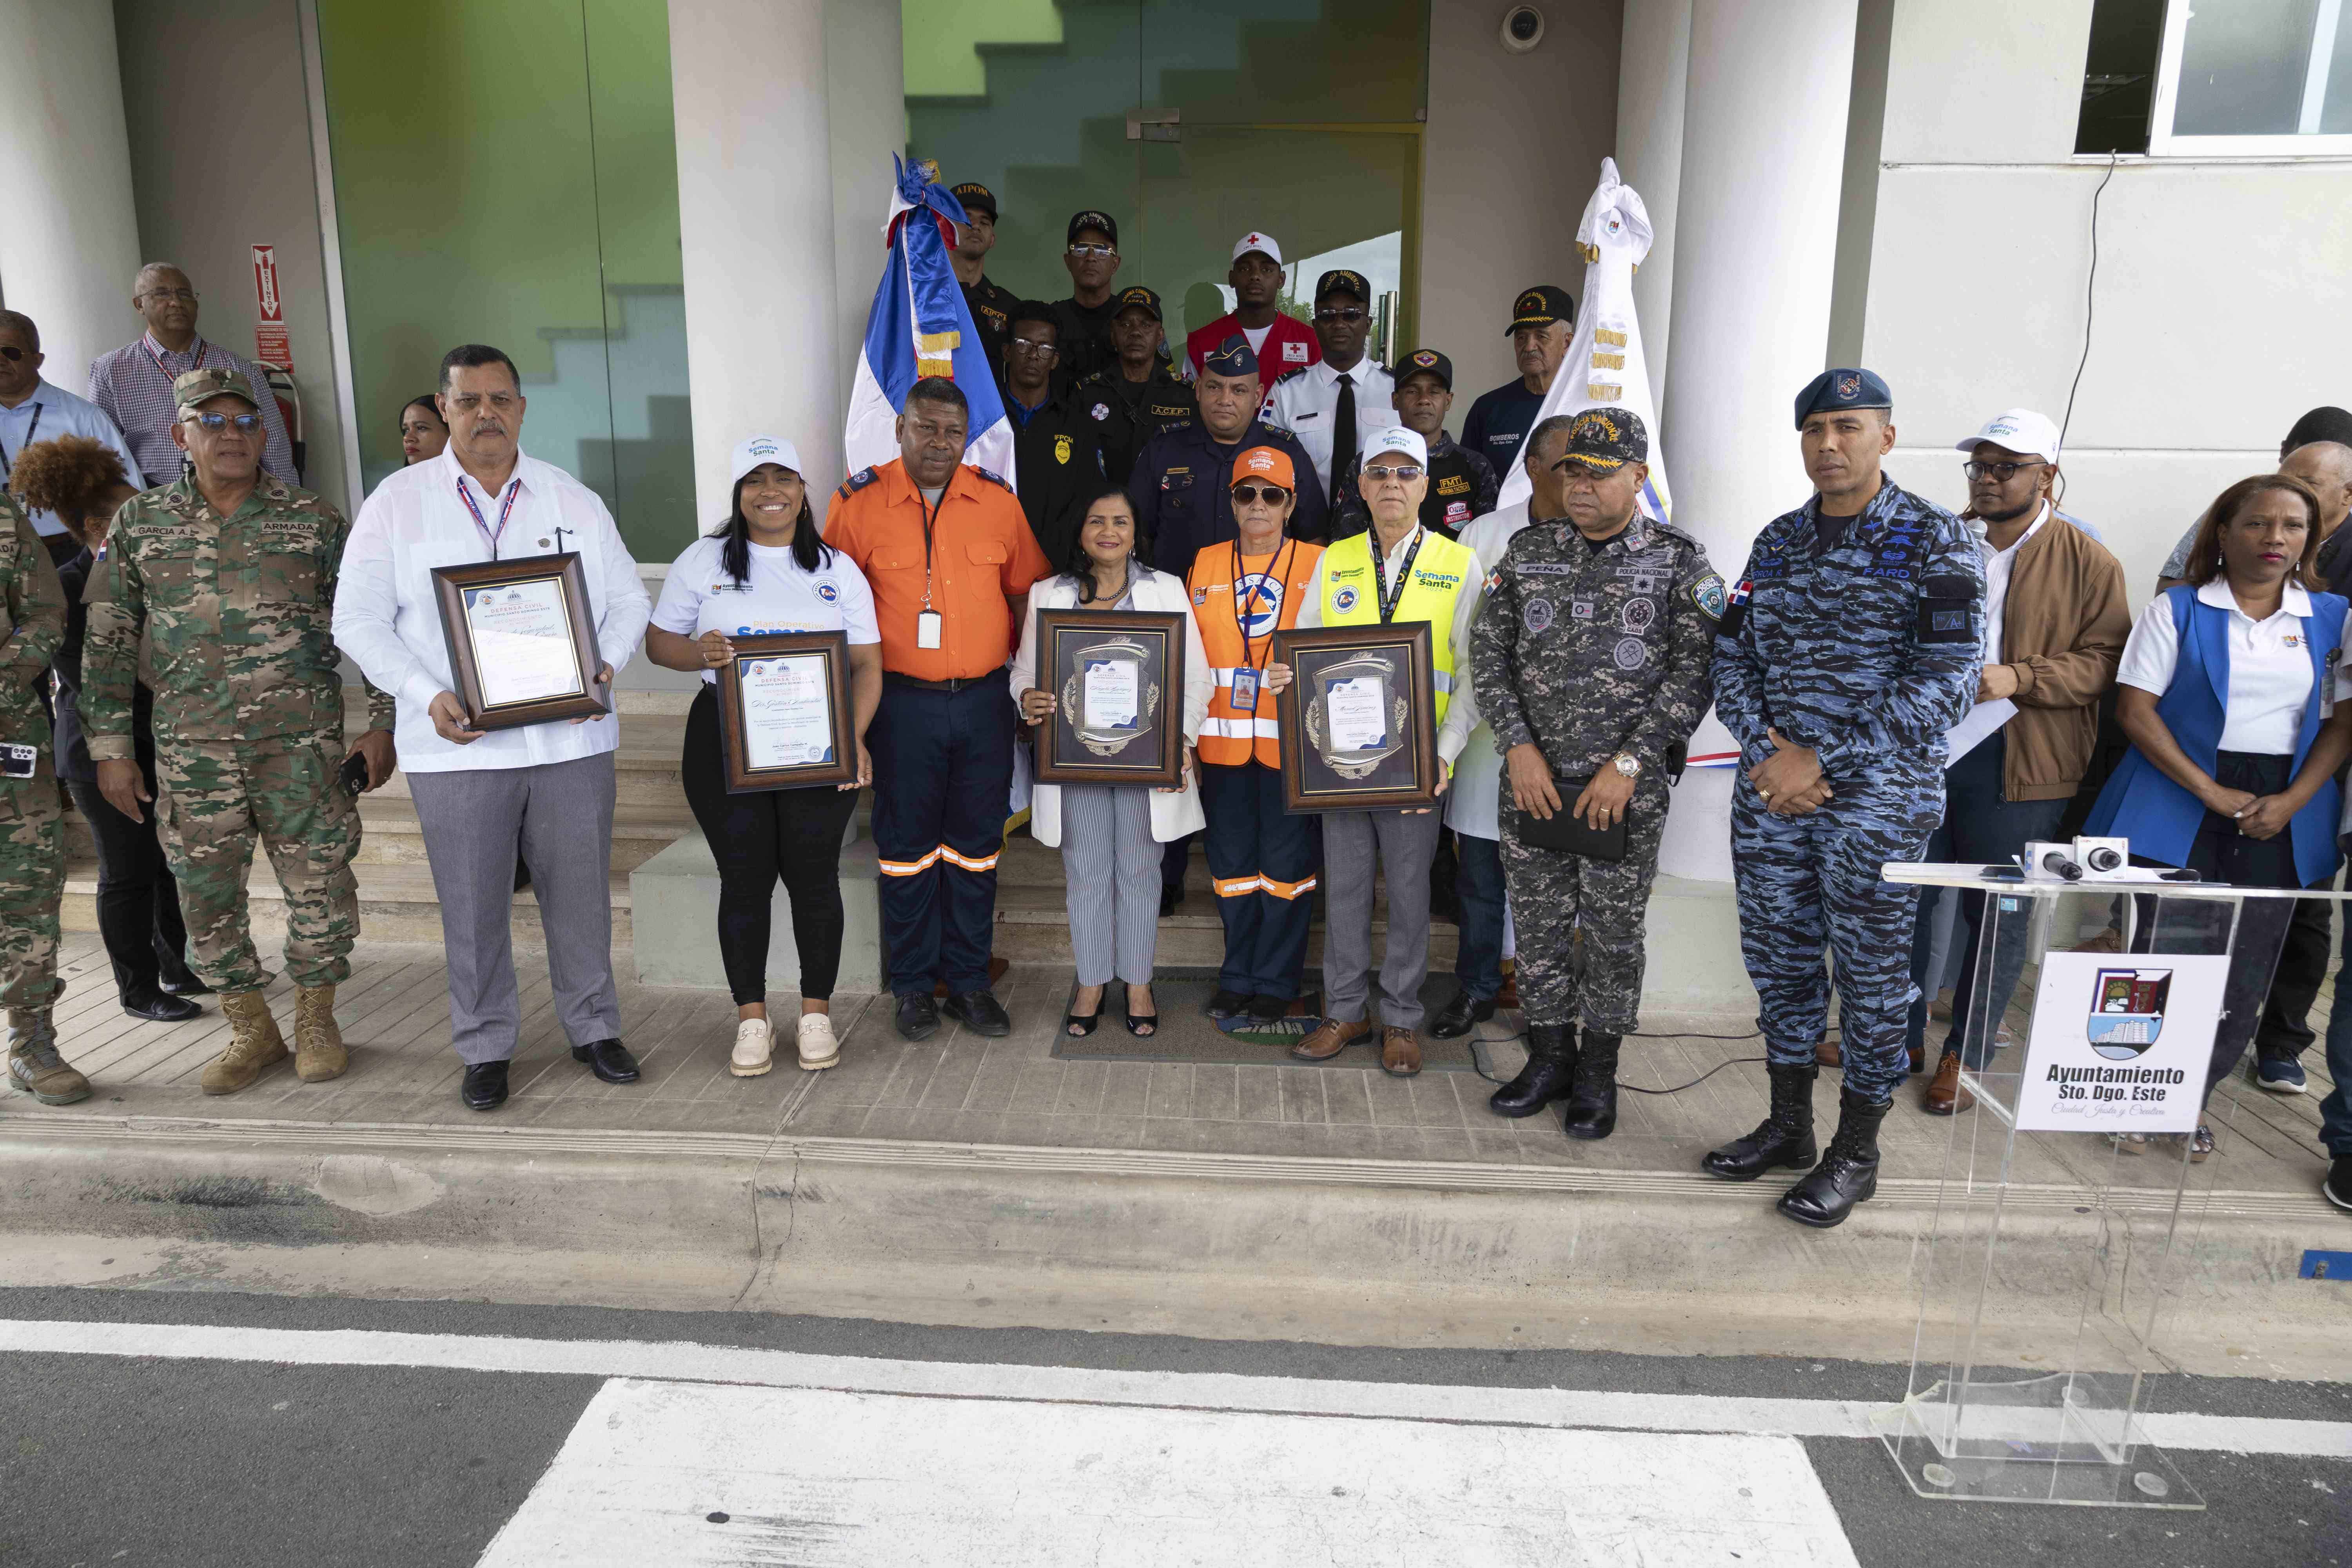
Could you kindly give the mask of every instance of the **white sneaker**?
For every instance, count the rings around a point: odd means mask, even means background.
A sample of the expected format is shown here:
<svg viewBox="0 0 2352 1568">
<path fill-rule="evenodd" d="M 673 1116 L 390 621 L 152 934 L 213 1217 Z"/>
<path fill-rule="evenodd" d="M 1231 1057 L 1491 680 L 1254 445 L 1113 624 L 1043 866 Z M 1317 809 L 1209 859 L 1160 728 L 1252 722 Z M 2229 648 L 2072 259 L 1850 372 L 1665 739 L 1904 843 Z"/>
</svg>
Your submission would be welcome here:
<svg viewBox="0 0 2352 1568">
<path fill-rule="evenodd" d="M 739 1025 L 730 1058 L 730 1072 L 737 1077 L 762 1076 L 772 1070 L 772 1035 L 770 1024 L 761 1018 L 743 1019 Z"/>
<path fill-rule="evenodd" d="M 829 1016 L 824 1014 L 803 1014 L 798 1024 L 798 1061 L 803 1069 L 814 1070 L 831 1067 L 839 1062 L 839 1048 Z"/>
</svg>

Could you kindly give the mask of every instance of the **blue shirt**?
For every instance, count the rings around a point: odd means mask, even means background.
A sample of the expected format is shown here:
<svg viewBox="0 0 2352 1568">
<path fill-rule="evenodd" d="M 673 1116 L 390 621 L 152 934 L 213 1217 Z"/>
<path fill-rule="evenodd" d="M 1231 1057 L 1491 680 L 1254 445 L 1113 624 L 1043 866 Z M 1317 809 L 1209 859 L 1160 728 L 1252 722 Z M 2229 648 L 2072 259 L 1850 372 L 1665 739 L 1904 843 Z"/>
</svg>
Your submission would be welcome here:
<svg viewBox="0 0 2352 1568">
<path fill-rule="evenodd" d="M 28 444 L 70 435 L 98 439 L 122 458 L 126 480 L 135 491 L 148 488 L 140 468 L 114 421 L 92 403 L 42 380 L 26 401 L 12 408 L 0 408 L 0 485 L 7 482 L 18 453 Z M 68 531 L 52 511 L 41 510 L 29 513 L 36 531 L 46 536 L 61 536 Z"/>
</svg>

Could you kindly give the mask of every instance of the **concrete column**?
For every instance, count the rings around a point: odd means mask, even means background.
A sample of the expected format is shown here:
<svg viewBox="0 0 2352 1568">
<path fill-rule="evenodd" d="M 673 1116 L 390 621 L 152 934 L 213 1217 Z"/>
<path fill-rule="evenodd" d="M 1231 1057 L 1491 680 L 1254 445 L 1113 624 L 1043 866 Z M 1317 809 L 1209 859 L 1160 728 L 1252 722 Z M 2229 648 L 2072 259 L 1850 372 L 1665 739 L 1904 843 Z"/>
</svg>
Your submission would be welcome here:
<svg viewBox="0 0 2352 1568">
<path fill-rule="evenodd" d="M 1670 363 L 1670 333 L 1685 111 L 1686 80 L 1693 0 L 1624 0 L 1615 155 L 1622 178 L 1642 196 L 1655 236 L 1649 255 L 1633 274 L 1633 290 L 1648 362 L 1663 367 Z M 1654 388 L 1659 416 L 1664 417 L 1666 387 Z"/>
<path fill-rule="evenodd" d="M 0 190 L 9 207 L 0 225 L 0 304 L 31 316 L 41 328 L 47 379 L 71 392 L 84 391 L 89 360 L 134 336 L 137 322 L 129 304 L 131 284 L 141 259 L 112 5 L 86 0 L 0 0 Z"/>
<path fill-rule="evenodd" d="M 890 197 L 893 153 L 902 153 L 907 146 L 901 5 L 838 0 L 825 8 L 826 65 L 832 160 L 836 294 L 835 310 L 837 394 L 845 415 L 875 289 L 883 265 L 882 223 Z M 833 433 L 838 447 L 841 420 Z"/>
<path fill-rule="evenodd" d="M 694 415 L 698 518 L 704 526 L 724 515 L 729 500 L 728 454 L 751 433 L 772 433 L 793 440 L 802 456 L 815 510 L 842 477 L 843 403 L 836 310 L 836 254 L 824 0 L 670 0 L 669 14 L 690 393 Z"/>
<path fill-rule="evenodd" d="M 1673 465 L 1676 522 L 1697 536 L 1726 577 L 1737 577 L 1757 531 L 1809 494 L 1790 415 L 1794 395 L 1826 362 L 1856 25 L 1856 0 L 1812 0 L 1797 26 L 1783 9 L 1729 0 L 1695 0 L 1692 9 L 1676 227 L 1664 452 Z M 1728 879 L 1728 770 L 1694 770 L 1678 791 L 1660 863 L 1669 876 Z M 1722 749 L 1723 732 L 1710 720 L 1694 741 L 1695 752 Z"/>
</svg>

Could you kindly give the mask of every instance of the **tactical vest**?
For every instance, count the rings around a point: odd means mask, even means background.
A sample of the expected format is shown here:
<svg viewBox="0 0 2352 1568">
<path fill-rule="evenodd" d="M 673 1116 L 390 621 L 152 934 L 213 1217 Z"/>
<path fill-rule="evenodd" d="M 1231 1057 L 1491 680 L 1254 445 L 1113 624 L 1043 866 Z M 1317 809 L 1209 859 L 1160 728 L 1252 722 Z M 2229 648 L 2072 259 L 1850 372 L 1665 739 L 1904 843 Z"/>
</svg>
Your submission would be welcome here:
<svg viewBox="0 0 2352 1568">
<path fill-rule="evenodd" d="M 1474 552 L 1458 542 L 1425 529 L 1391 618 L 1391 625 L 1423 621 L 1431 624 L 1434 692 L 1434 722 L 1442 724 L 1448 706 L 1455 654 L 1452 642 L 1454 614 L 1459 596 L 1468 590 L 1477 564 Z M 1379 624 L 1379 585 L 1371 563 L 1376 536 L 1370 531 L 1337 542 L 1325 552 L 1321 617 L 1324 626 Z"/>
</svg>

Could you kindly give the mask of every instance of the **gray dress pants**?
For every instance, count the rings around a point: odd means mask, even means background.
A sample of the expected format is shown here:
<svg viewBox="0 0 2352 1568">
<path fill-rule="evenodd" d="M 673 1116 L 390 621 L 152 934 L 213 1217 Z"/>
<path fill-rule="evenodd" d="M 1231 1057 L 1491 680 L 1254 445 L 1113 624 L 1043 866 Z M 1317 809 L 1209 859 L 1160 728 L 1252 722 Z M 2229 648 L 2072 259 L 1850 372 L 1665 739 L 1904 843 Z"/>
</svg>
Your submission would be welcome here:
<svg viewBox="0 0 2352 1568">
<path fill-rule="evenodd" d="M 454 1048 L 467 1066 L 513 1058 L 521 1017 L 510 942 L 517 853 L 527 860 L 548 943 L 548 961 L 557 1016 L 573 1047 L 621 1037 L 611 945 L 610 861 L 616 787 L 614 753 L 606 753 L 536 766 L 418 773 L 407 775 L 433 872 L 444 931 Z"/>
<path fill-rule="evenodd" d="M 1349 1023 L 1365 1021 L 1370 994 L 1371 921 L 1376 861 L 1387 886 L 1387 943 L 1380 971 L 1381 1022 L 1386 1026 L 1417 1029 L 1424 1015 L 1418 994 L 1426 975 L 1430 931 L 1429 876 L 1439 838 L 1440 813 L 1336 812 L 1323 816 L 1326 910 L 1324 1013 L 1330 1019 Z"/>
<path fill-rule="evenodd" d="M 1107 984 L 1113 977 L 1133 985 L 1150 983 L 1156 951 L 1161 847 L 1152 838 L 1149 789 L 1076 784 L 1061 789 L 1062 835 L 1068 915 L 1079 985 Z"/>
</svg>

